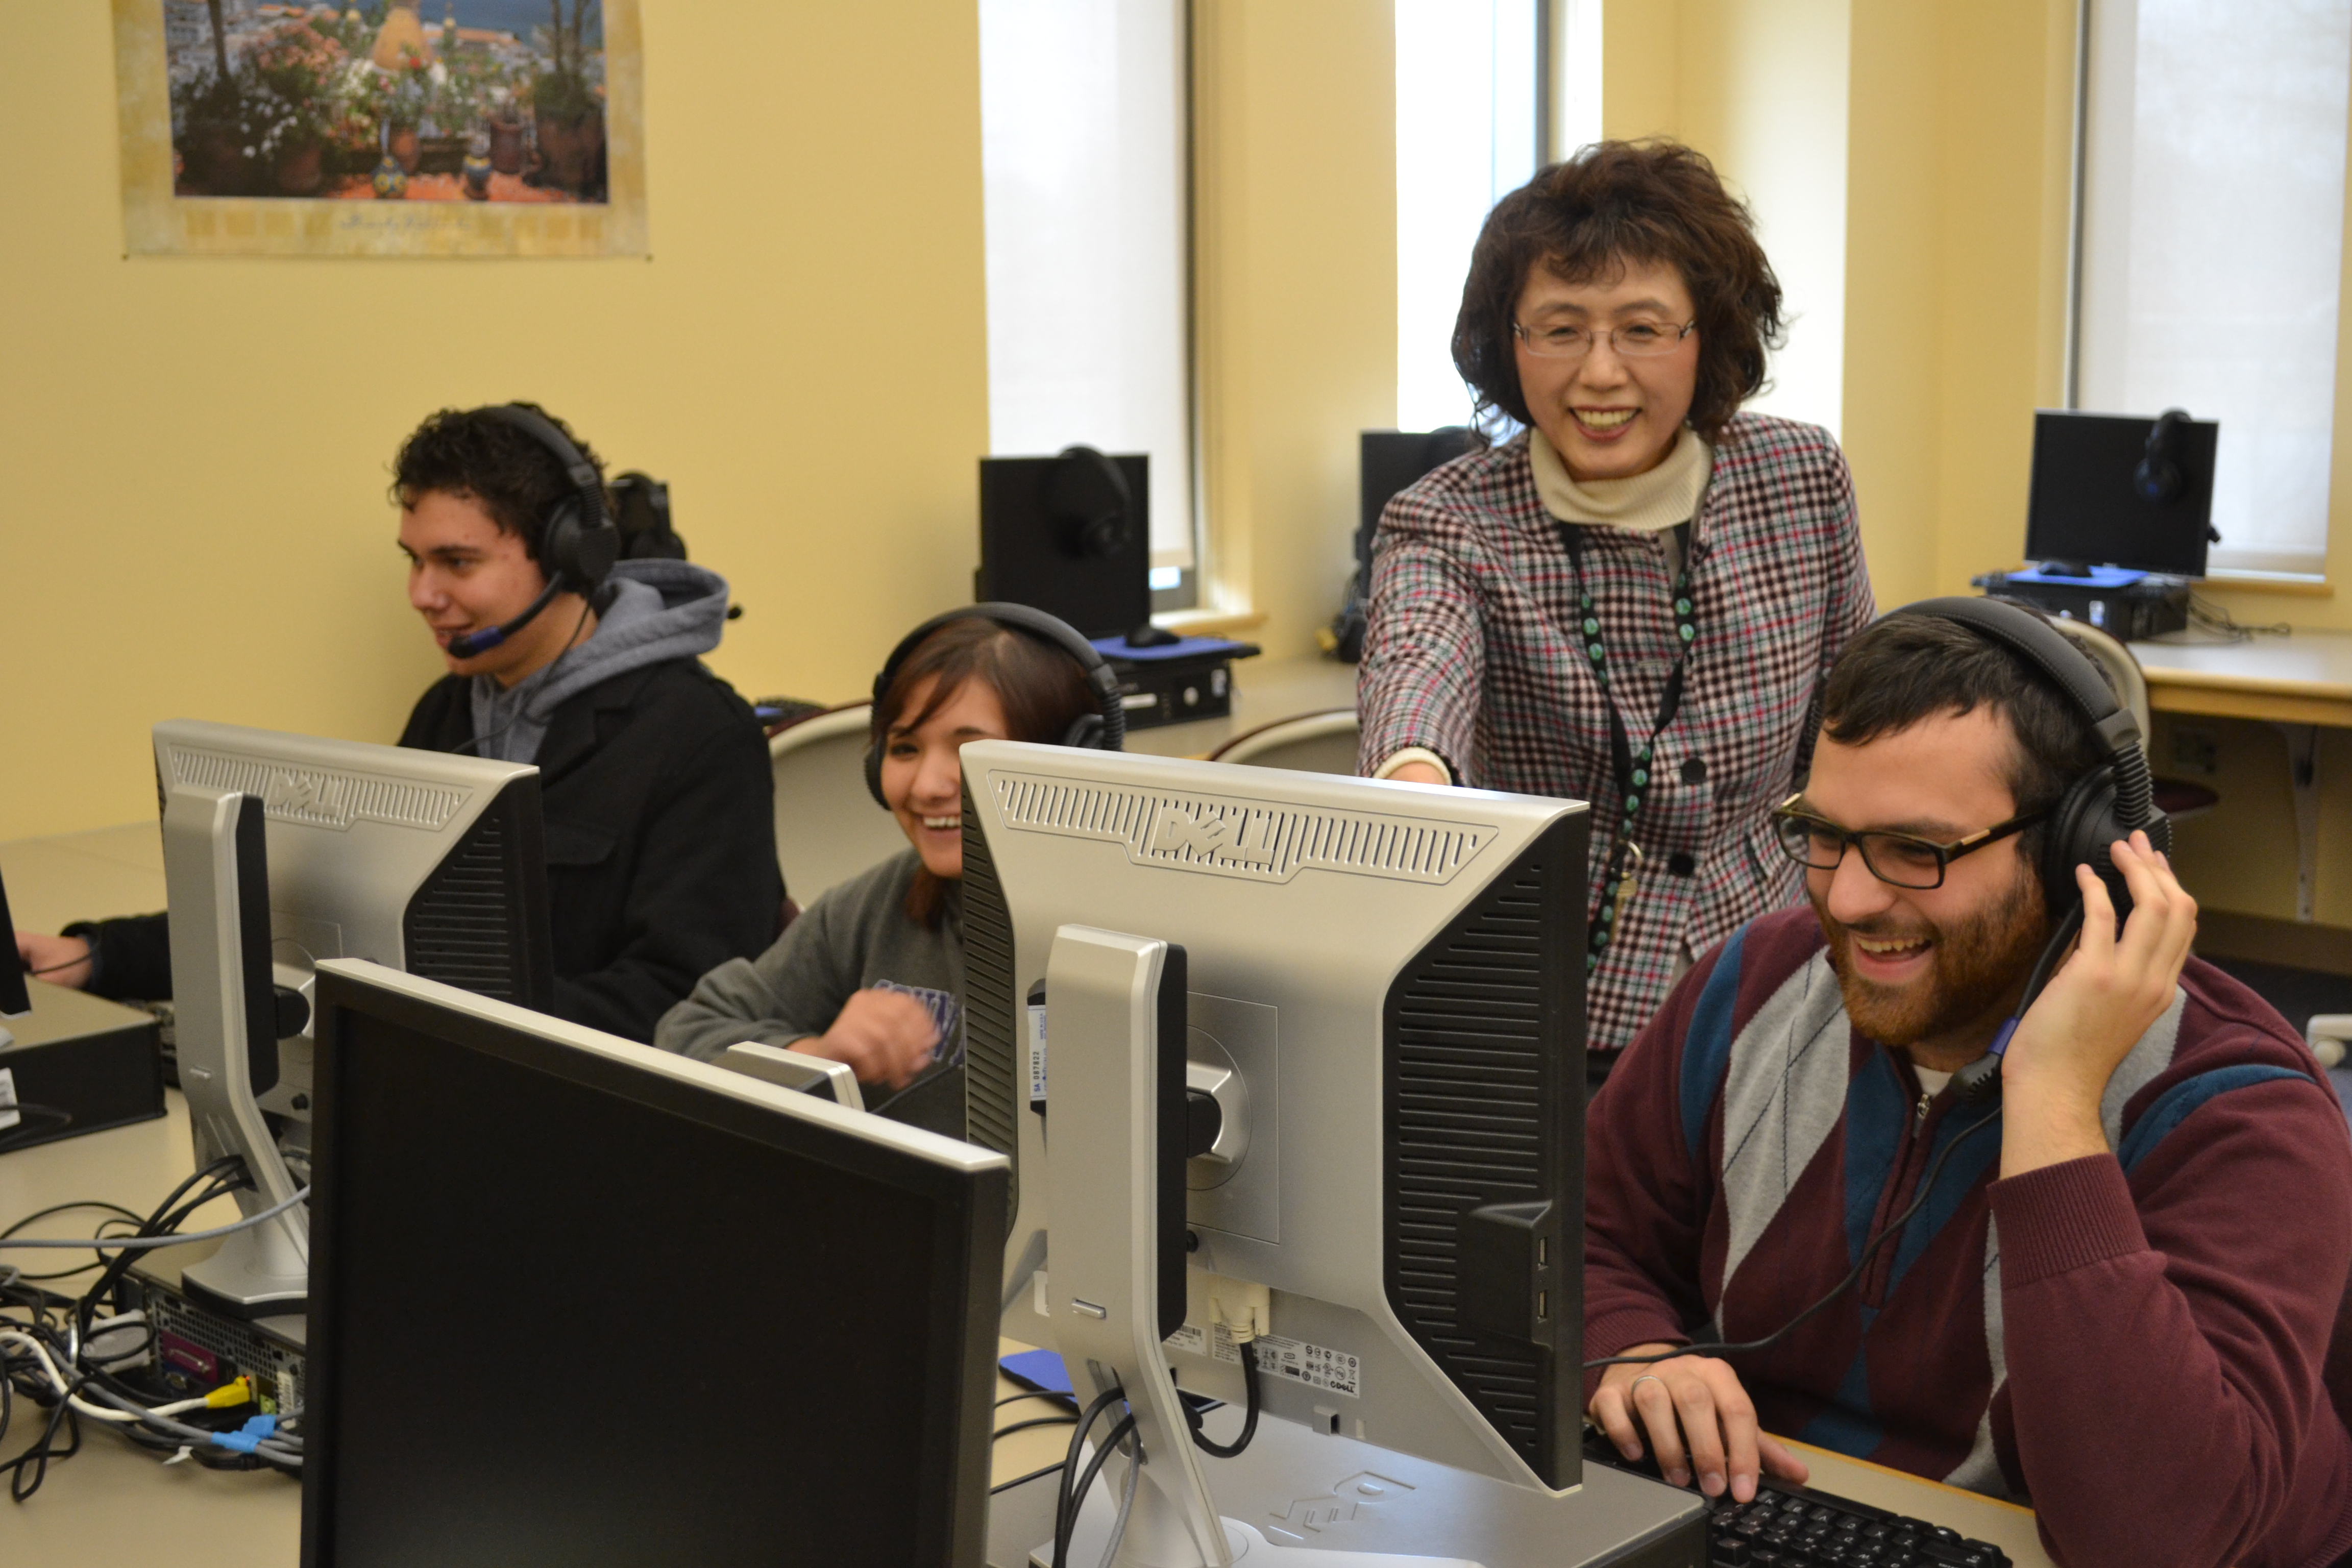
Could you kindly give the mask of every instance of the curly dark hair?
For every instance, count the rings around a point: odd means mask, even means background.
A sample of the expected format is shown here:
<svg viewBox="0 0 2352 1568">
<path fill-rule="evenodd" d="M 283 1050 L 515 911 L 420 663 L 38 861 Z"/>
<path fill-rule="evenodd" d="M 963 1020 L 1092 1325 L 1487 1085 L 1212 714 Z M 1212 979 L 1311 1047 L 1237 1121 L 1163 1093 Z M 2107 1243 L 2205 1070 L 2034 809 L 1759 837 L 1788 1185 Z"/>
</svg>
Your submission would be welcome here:
<svg viewBox="0 0 2352 1568">
<path fill-rule="evenodd" d="M 1964 715 L 1982 706 L 2007 721 L 2014 742 L 2003 770 L 2017 816 L 2043 811 L 2055 805 L 2074 781 L 2106 761 L 2107 752 L 2074 700 L 2048 676 L 1984 634 L 1960 624 L 1929 616 L 1895 615 L 1881 618 L 1849 644 L 1828 674 L 1820 706 L 1822 734 L 1843 746 L 1858 746 L 1941 714 Z M 2030 861 L 2039 859 L 2048 826 L 2044 822 L 2021 833 L 2019 847 Z"/>
<path fill-rule="evenodd" d="M 1452 341 L 1454 363 L 1486 410 L 1498 410 L 1522 424 L 1533 424 L 1520 385 L 1512 335 L 1517 301 L 1538 266 L 1573 284 L 1610 278 L 1627 262 L 1674 266 L 1694 299 L 1699 349 L 1696 385 L 1688 422 L 1709 442 L 1717 440 L 1741 403 L 1764 387 L 1767 351 L 1782 342 L 1781 291 L 1744 205 L 1727 192 L 1706 156 L 1675 141 L 1596 142 L 1565 162 L 1547 167 L 1493 207 L 1476 241 Z"/>
<path fill-rule="evenodd" d="M 556 502 L 576 492 L 560 458 L 525 430 L 483 408 L 466 410 L 444 409 L 428 416 L 404 442 L 394 463 L 393 499 L 404 509 L 434 491 L 475 500 L 488 511 L 501 531 L 520 537 L 533 561 L 539 558 L 542 519 Z M 560 419 L 532 403 L 516 405 L 535 411 L 563 433 L 601 477 L 604 466 L 593 448 Z"/>
</svg>

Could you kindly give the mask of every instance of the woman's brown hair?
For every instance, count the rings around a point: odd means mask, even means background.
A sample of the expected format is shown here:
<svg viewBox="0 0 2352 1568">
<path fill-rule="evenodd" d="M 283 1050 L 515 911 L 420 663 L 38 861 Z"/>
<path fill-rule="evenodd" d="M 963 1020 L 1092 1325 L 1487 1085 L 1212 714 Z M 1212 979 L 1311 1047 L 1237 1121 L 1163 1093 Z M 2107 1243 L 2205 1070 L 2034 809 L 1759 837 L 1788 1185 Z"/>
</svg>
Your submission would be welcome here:
<svg viewBox="0 0 2352 1568">
<path fill-rule="evenodd" d="M 1717 443 L 1742 402 L 1764 387 L 1767 351 L 1782 342 L 1781 292 L 1746 206 L 1727 191 L 1706 156 L 1676 142 L 1601 142 L 1539 173 L 1493 207 L 1475 244 L 1451 345 L 1456 368 L 1478 395 L 1480 409 L 1496 409 L 1524 425 L 1533 423 L 1518 379 L 1513 330 L 1517 300 L 1538 266 L 1573 284 L 1610 279 L 1628 262 L 1671 265 L 1679 272 L 1695 303 L 1699 349 L 1696 385 L 1688 420 L 1703 438 Z"/>
<path fill-rule="evenodd" d="M 1060 742 L 1082 717 L 1099 710 L 1077 662 L 1068 652 L 991 619 L 975 616 L 951 621 L 925 637 L 900 664 L 875 708 L 872 720 L 874 744 L 885 746 L 893 731 L 917 730 L 950 700 L 968 679 L 979 679 L 994 692 L 1005 719 L 1010 740 L 1050 743 Z M 908 918 L 935 928 L 942 915 L 944 889 L 928 868 L 919 868 L 904 904 Z M 927 681 L 934 683 L 920 711 L 905 716 L 914 692 Z"/>
</svg>

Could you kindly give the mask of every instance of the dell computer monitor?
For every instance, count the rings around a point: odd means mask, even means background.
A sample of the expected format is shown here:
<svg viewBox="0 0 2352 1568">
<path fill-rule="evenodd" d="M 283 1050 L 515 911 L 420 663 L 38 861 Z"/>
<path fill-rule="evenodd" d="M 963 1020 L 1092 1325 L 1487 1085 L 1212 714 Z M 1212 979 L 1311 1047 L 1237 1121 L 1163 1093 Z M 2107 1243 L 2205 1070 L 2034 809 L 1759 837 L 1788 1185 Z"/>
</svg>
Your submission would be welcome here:
<svg viewBox="0 0 2352 1568">
<path fill-rule="evenodd" d="M 537 768 L 526 764 L 183 720 L 156 724 L 152 742 L 160 794 L 167 805 L 174 785 L 190 784 L 240 793 L 259 802 L 268 892 L 267 923 L 273 983 L 306 994 L 314 963 L 328 958 L 360 958 L 541 1010 L 552 1000 L 553 978 Z M 274 1070 L 265 1066 L 255 1089 L 260 1110 L 304 1121 L 310 1086 L 310 1029 L 306 1022 L 281 1043 Z M 168 886 L 175 929 L 205 916 L 203 902 Z"/>
<path fill-rule="evenodd" d="M 236 1196 L 247 1217 L 279 1211 L 182 1271 L 183 1287 L 208 1308 L 240 1318 L 299 1313 L 306 1292 L 307 1215 L 292 1200 L 306 1175 L 313 1084 L 310 993 L 318 962 L 362 958 L 524 1005 L 547 1005 L 552 976 L 537 769 L 522 764 L 175 720 L 156 725 L 152 740 L 162 811 L 178 1064 L 198 1164 L 235 1155 L 250 1179 Z"/>
<path fill-rule="evenodd" d="M 307 1568 L 772 1564 L 782 1563 L 982 1567 L 1007 1163 L 1001 1155 L 738 1074 L 372 964 L 330 961 L 320 967 L 312 1290 L 309 1319 L 302 1560 Z"/>
<path fill-rule="evenodd" d="M 2158 438 L 2157 418 L 2055 410 L 2036 411 L 2025 554 L 2048 571 L 2072 575 L 2096 565 L 2183 577 L 2201 577 L 2206 570 L 2219 423 L 2178 418 Z"/>
<path fill-rule="evenodd" d="M 1168 945 L 1154 975 L 1181 974 L 1187 1075 L 1239 1081 L 1225 1096 L 1245 1134 L 1223 1159 L 1194 1158 L 1185 1171 L 1183 1258 L 1193 1273 L 1269 1287 L 1272 1338 L 1259 1354 L 1266 1415 L 1523 1487 L 1559 1491 L 1579 1484 L 1584 954 L 1589 815 L 1581 803 L 987 741 L 963 749 L 969 1138 L 1016 1156 L 1016 1196 L 1003 1284 L 1004 1332 L 1024 1342 L 1054 1345 L 1069 1304 L 1053 1288 L 1052 1151 L 1074 1119 L 1122 1113 L 1061 1096 L 1071 1042 L 1046 976 L 1081 927 L 1104 952 L 1129 937 Z M 1182 1387 L 1238 1402 L 1244 1394 L 1237 1357 L 1210 1333 L 1186 1331 L 1169 1341 L 1166 1358 Z"/>
<path fill-rule="evenodd" d="M 5 882 L 0 882 L 0 1019 L 27 1014 L 31 1008 L 24 967 L 16 946 L 14 937 L 15 929 L 7 902 Z M 0 1044 L 5 1044 L 6 1037 L 5 1029 L 0 1029 Z"/>
</svg>

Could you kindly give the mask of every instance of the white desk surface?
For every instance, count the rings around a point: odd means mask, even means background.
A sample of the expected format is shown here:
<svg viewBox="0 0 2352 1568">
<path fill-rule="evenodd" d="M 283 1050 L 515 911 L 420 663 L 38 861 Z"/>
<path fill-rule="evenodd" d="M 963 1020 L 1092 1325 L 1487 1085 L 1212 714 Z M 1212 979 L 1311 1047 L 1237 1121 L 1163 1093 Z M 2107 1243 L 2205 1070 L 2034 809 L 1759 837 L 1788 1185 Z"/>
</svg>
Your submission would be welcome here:
<svg viewBox="0 0 2352 1568">
<path fill-rule="evenodd" d="M 165 907 L 160 824 L 152 820 L 69 834 L 0 842 L 0 881 L 5 881 L 12 920 L 21 929 L 51 933 L 75 921 L 155 911 Z"/>
<path fill-rule="evenodd" d="M 81 1452 L 52 1466 L 40 1491 L 24 1505 L 0 1504 L 0 1563 L 95 1568 L 150 1563 L 162 1541 L 178 1568 L 290 1568 L 299 1558 L 299 1482 L 270 1472 L 213 1472 L 192 1463 L 167 1466 L 85 1422 Z M 172 1089 L 165 1118 L 0 1155 L 0 1227 L 51 1204 L 81 1199 L 108 1200 L 145 1213 L 194 1167 L 184 1100 Z M 1044 1426 L 1011 1435 L 994 1446 L 994 1479 L 1010 1480 L 1061 1460 L 1069 1427 Z M 37 1432 L 37 1410 L 20 1399 L 13 1428 L 0 1443 L 0 1461 L 24 1451 Z M 83 1236 L 100 1215 L 83 1211 L 40 1221 L 28 1235 Z M 191 1217 L 189 1229 L 231 1222 L 237 1211 L 225 1197 Z M 153 1253 L 156 1262 L 175 1267 L 210 1252 L 216 1242 Z M 1043 1405 L 1026 1400 L 1000 1406 L 997 1426 L 1045 1412 Z M 84 1255 L 38 1254 L 52 1268 L 68 1267 Z M 997 1397 L 1017 1394 L 1020 1388 L 1000 1375 Z M 62 1279 L 51 1288 L 71 1289 L 77 1281 Z"/>
<path fill-rule="evenodd" d="M 271 1473 L 212 1472 L 190 1463 L 168 1467 L 86 1423 L 82 1452 L 53 1466 L 41 1491 L 26 1505 L 5 1505 L 0 1560 L 39 1565 L 129 1565 L 150 1562 L 154 1542 L 168 1541 L 179 1568 L 290 1568 L 299 1557 L 299 1483 Z M 101 1199 L 145 1211 L 194 1167 L 184 1101 L 172 1090 L 166 1118 L 0 1155 L 0 1226 L 47 1205 L 75 1199 Z M 1925 1517 L 2001 1546 L 2020 1568 L 2047 1568 L 2029 1511 L 1800 1445 L 1817 1486 L 1896 1511 Z M 1006 1482 L 1058 1461 L 1067 1442 L 1067 1426 L 1044 1426 L 1012 1435 L 994 1445 L 993 1479 Z M 16 1427 L 0 1444 L 0 1460 L 23 1451 L 33 1435 L 32 1408 L 19 1401 Z M 34 1234 L 73 1235 L 91 1216 L 68 1214 L 40 1223 Z M 189 1221 L 192 1229 L 229 1221 L 235 1205 L 223 1198 Z M 999 1408 L 999 1426 L 1043 1411 L 1040 1405 L 1019 1401 Z M 158 1252 L 157 1262 L 176 1265 L 211 1247 Z M 1000 1375 L 999 1398 L 1019 1392 Z M 1035 1496 L 1021 1500 L 1034 1513 Z"/>
<path fill-rule="evenodd" d="M 2151 679 L 2310 689 L 2316 694 L 2352 698 L 2352 633 L 2300 629 L 2287 636 L 2258 636 L 2235 645 L 2139 641 L 2128 645 Z"/>
<path fill-rule="evenodd" d="M 2352 633 L 2299 629 L 2285 637 L 2258 636 L 2237 645 L 2138 641 L 2128 645 L 2147 679 L 2151 707 L 2158 710 L 2337 725 L 2352 723 Z"/>
</svg>

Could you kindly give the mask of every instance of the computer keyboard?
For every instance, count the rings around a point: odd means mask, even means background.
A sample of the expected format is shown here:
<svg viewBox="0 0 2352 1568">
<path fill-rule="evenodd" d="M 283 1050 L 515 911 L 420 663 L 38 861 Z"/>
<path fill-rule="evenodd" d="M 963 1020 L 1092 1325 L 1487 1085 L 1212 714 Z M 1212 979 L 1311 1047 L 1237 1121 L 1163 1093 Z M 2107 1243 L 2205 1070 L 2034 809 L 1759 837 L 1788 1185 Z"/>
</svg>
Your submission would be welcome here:
<svg viewBox="0 0 2352 1568">
<path fill-rule="evenodd" d="M 1708 1561 L 1713 1568 L 1809 1568 L 1820 1564 L 1849 1568 L 2011 1568 L 2011 1559 L 1999 1548 L 1921 1520 L 1897 1515 L 1849 1499 L 1767 1479 L 1760 1482 L 1754 1501 L 1741 1505 L 1726 1497 L 1711 1505 Z"/>
<path fill-rule="evenodd" d="M 1963 1537 L 1953 1530 L 1811 1488 L 1764 1478 L 1752 1502 L 1740 1505 L 1727 1495 L 1709 1501 L 1709 1568 L 2012 1568 L 2011 1560 L 1998 1546 Z M 1585 1458 L 1659 1479 L 1654 1461 L 1627 1462 L 1610 1443 L 1587 1437 Z"/>
</svg>

